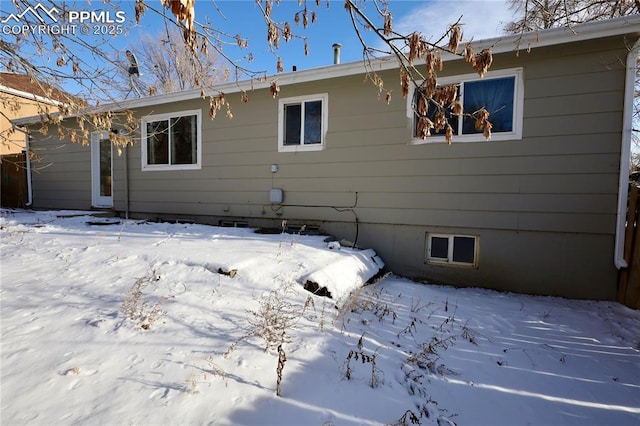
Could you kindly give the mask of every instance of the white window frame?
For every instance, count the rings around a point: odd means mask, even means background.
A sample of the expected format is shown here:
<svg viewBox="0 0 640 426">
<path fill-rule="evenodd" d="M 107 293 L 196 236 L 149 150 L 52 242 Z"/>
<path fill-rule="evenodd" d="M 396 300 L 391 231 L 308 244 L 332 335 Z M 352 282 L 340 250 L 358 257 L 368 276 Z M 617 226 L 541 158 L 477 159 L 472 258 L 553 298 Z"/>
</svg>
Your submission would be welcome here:
<svg viewBox="0 0 640 426">
<path fill-rule="evenodd" d="M 473 73 L 455 76 L 438 78 L 438 85 L 442 86 L 454 84 L 460 84 L 461 88 L 460 99 L 464 107 L 464 83 L 506 77 L 515 77 L 514 88 L 513 121 L 513 130 L 510 132 L 492 132 L 490 141 L 522 140 L 524 93 L 523 68 L 511 68 L 499 70 L 490 71 L 481 79 L 477 73 Z M 413 101 L 416 88 L 412 87 L 407 98 L 407 116 L 410 120 L 411 126 L 411 143 L 416 145 L 430 143 L 446 143 L 445 136 L 433 134 L 424 139 L 418 138 L 413 135 L 415 127 L 415 114 L 413 108 Z M 476 133 L 467 135 L 453 134 L 453 143 L 460 142 L 481 142 L 486 140 L 482 133 Z"/>
<path fill-rule="evenodd" d="M 180 170 L 196 170 L 201 169 L 202 159 L 202 114 L 200 109 L 188 110 L 169 113 L 157 114 L 144 116 L 141 120 L 141 147 L 142 153 L 141 157 L 142 171 Z M 147 124 L 154 122 L 174 119 L 194 115 L 196 116 L 196 127 L 197 131 L 196 144 L 196 163 L 192 164 L 148 164 L 147 139 Z"/>
<path fill-rule="evenodd" d="M 91 177 L 92 207 L 103 208 L 113 208 L 114 181 L 114 169 L 113 165 L 114 155 L 113 145 L 110 140 L 108 131 L 95 131 L 91 133 Z M 110 151 L 110 157 L 111 191 L 111 195 L 107 196 L 101 195 L 100 181 L 101 175 L 101 148 L 100 143 L 104 140 L 109 141 Z"/>
<path fill-rule="evenodd" d="M 426 233 L 426 250 L 425 254 L 426 262 L 434 264 L 458 266 L 477 268 L 479 263 L 479 236 L 475 235 L 451 234 L 430 233 Z M 462 262 L 457 262 L 453 261 L 454 243 L 456 237 L 469 238 L 474 240 L 474 258 L 472 263 Z M 435 257 L 431 256 L 432 240 L 433 237 L 448 239 L 448 253 L 446 259 L 439 257 Z"/>
<path fill-rule="evenodd" d="M 326 135 L 328 128 L 328 93 L 310 95 L 284 98 L 279 100 L 278 107 L 278 152 L 284 152 L 320 151 L 324 149 Z M 301 121 L 301 143 L 296 145 L 285 145 L 284 142 L 285 131 L 284 127 L 285 111 L 285 106 L 291 104 L 304 103 L 315 101 L 321 101 L 322 105 L 321 112 L 321 142 L 317 144 L 304 144 L 304 114 Z"/>
</svg>

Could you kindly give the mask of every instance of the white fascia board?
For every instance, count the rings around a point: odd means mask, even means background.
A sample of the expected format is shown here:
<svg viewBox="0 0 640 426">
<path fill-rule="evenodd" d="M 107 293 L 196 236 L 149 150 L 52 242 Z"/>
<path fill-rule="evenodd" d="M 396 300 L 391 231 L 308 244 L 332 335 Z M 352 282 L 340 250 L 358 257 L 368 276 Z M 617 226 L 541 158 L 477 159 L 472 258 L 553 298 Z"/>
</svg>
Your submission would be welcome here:
<svg viewBox="0 0 640 426">
<path fill-rule="evenodd" d="M 485 48 L 490 48 L 494 54 L 523 50 L 625 34 L 640 35 L 640 13 L 608 20 L 599 21 L 567 27 L 561 27 L 520 34 L 511 34 L 473 42 L 474 50 L 479 51 Z M 399 64 L 396 56 L 387 56 L 371 60 L 366 69 L 363 61 L 332 65 L 306 70 L 289 72 L 258 79 L 252 79 L 220 84 L 205 93 L 205 96 L 215 96 L 221 93 L 227 94 L 268 88 L 274 82 L 281 86 L 321 80 L 365 73 L 369 67 L 377 71 L 381 71 L 398 68 Z M 131 109 L 196 99 L 203 95 L 199 88 L 190 90 L 142 98 L 121 101 L 85 110 L 90 113 Z M 40 122 L 40 116 L 33 116 L 13 120 L 16 125 L 26 125 Z M 447 53 L 442 55 L 444 61 L 462 60 L 460 56 Z"/>
<path fill-rule="evenodd" d="M 28 92 L 22 91 L 6 86 L 0 85 L 0 92 L 2 92 L 37 102 L 55 106 L 59 107 L 65 105 L 65 103 L 48 98 L 33 94 Z"/>
<path fill-rule="evenodd" d="M 353 62 L 339 65 L 332 65 L 308 70 L 291 72 L 262 78 L 220 84 L 205 92 L 205 97 L 216 96 L 221 93 L 228 94 L 269 88 L 274 81 L 281 86 L 321 80 L 338 77 L 365 73 L 363 62 Z M 98 113 L 108 111 L 120 111 L 128 109 L 140 108 L 176 102 L 193 100 L 202 97 L 202 92 L 199 88 L 190 90 L 115 102 L 85 109 L 84 113 Z M 398 64 L 396 57 L 373 60 L 373 66 L 378 70 L 397 68 Z M 38 115 L 13 119 L 14 124 L 21 126 L 39 123 L 42 118 Z M 71 115 L 64 118 L 71 118 L 77 115 Z"/>
</svg>

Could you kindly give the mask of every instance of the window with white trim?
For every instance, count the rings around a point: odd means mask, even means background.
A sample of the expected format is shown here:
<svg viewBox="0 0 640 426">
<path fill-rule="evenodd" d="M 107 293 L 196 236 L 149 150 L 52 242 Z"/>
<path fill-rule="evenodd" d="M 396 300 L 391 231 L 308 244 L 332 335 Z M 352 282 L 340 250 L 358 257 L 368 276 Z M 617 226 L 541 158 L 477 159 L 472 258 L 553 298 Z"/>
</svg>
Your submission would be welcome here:
<svg viewBox="0 0 640 426">
<path fill-rule="evenodd" d="M 483 78 L 479 78 L 477 74 L 468 74 L 462 76 L 439 78 L 439 87 L 453 85 L 458 89 L 458 100 L 462 105 L 463 116 L 459 117 L 446 105 L 444 109 L 445 116 L 453 129 L 453 142 L 459 142 L 486 141 L 482 129 L 476 129 L 475 120 L 471 115 L 484 107 L 490 114 L 488 120 L 492 124 L 491 135 L 491 140 L 517 140 L 522 138 L 523 106 L 523 99 L 524 91 L 523 87 L 522 68 L 490 71 Z M 408 98 L 407 105 L 408 117 L 412 118 L 412 143 L 445 142 L 445 130 L 437 132 L 432 129 L 430 136 L 423 140 L 417 136 L 418 118 L 415 106 L 420 94 L 419 89 L 414 89 Z M 438 108 L 431 103 L 428 109 L 427 116 L 433 121 Z"/>
<path fill-rule="evenodd" d="M 477 267 L 478 263 L 478 242 L 479 238 L 477 236 L 459 235 L 436 234 L 428 233 L 427 236 L 426 258 L 427 262 L 432 263 Z"/>
<path fill-rule="evenodd" d="M 308 96 L 279 99 L 278 124 L 278 152 L 316 151 L 324 149 L 324 141 L 327 128 L 328 94 L 317 94 Z"/>
<path fill-rule="evenodd" d="M 190 110 L 173 113 L 152 115 L 143 117 L 141 127 L 142 170 L 178 170 L 201 169 L 201 110 Z"/>
</svg>

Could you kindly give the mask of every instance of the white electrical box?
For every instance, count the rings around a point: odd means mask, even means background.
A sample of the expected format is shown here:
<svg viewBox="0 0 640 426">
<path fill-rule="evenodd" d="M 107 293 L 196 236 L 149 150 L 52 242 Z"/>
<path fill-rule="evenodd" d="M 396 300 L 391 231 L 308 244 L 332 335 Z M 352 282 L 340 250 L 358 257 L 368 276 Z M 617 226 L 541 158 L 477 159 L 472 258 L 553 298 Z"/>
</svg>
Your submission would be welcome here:
<svg viewBox="0 0 640 426">
<path fill-rule="evenodd" d="M 270 203 L 273 204 L 282 204 L 283 200 L 283 190 L 279 188 L 273 188 L 272 190 L 271 188 L 269 195 Z"/>
</svg>

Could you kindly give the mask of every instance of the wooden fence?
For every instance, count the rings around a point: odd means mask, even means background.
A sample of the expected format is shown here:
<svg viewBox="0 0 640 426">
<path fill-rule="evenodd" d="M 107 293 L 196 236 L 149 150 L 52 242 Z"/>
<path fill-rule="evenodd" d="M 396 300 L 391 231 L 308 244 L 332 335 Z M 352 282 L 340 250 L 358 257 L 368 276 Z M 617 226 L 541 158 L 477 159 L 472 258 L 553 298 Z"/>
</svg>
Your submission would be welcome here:
<svg viewBox="0 0 640 426">
<path fill-rule="evenodd" d="M 632 308 L 636 309 L 640 308 L 640 233 L 638 229 L 639 222 L 640 204 L 639 196 L 640 190 L 636 183 L 631 183 L 629 191 L 626 225 L 624 252 L 624 258 L 629 267 L 622 269 L 619 276 L 618 289 L 618 301 Z"/>
<path fill-rule="evenodd" d="M 24 207 L 27 201 L 27 183 L 25 153 L 18 154 L 0 155 L 0 205 L 3 207 Z"/>
</svg>

